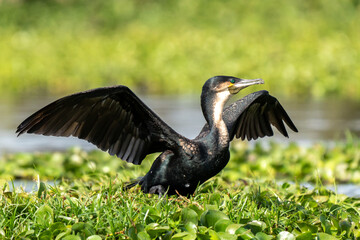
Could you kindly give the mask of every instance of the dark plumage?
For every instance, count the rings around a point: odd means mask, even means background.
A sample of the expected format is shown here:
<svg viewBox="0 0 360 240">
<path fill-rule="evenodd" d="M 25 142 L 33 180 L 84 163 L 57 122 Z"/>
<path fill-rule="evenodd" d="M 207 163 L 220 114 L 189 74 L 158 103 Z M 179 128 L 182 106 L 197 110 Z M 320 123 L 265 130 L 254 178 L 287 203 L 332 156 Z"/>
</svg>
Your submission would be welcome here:
<svg viewBox="0 0 360 240">
<path fill-rule="evenodd" d="M 271 124 L 275 126 L 284 136 L 288 137 L 283 121 L 296 133 L 297 129 L 279 102 L 265 90 L 252 93 L 224 108 L 225 104 L 231 96 L 247 86 L 264 83 L 261 79 L 248 80 L 225 76 L 217 76 L 210 79 L 204 84 L 201 97 L 201 106 L 207 122 L 197 137 L 191 140 L 177 133 L 163 121 L 134 94 L 130 89 L 125 86 L 106 87 L 78 93 L 59 99 L 36 112 L 19 125 L 17 129 L 17 134 L 28 133 L 57 136 L 73 136 L 89 141 L 101 149 L 126 161 L 136 164 L 140 164 L 147 154 L 161 152 L 146 175 L 128 186 L 140 185 L 143 192 L 161 194 L 165 193 L 186 195 L 194 193 L 197 186 L 218 173 L 225 167 L 229 160 L 229 143 L 234 137 L 249 140 L 273 135 Z"/>
</svg>

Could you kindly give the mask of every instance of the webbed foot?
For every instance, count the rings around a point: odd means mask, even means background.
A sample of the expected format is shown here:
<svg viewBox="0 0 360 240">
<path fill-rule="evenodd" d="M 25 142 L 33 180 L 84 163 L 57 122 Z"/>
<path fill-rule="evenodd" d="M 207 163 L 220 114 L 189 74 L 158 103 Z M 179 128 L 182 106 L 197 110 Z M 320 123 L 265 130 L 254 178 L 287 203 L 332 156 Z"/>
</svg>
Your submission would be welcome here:
<svg viewBox="0 0 360 240">
<path fill-rule="evenodd" d="M 152 186 L 149 191 L 150 194 L 158 194 L 159 196 L 163 196 L 165 194 L 166 190 L 162 185 L 155 185 L 157 186 Z"/>
</svg>

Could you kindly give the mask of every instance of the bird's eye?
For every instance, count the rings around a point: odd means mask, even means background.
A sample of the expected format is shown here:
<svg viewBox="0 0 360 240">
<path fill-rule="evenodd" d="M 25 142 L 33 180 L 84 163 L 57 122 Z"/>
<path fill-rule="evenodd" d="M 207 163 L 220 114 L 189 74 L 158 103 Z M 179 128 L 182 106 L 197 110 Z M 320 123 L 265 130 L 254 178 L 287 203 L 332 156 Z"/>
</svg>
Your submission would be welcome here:
<svg viewBox="0 0 360 240">
<path fill-rule="evenodd" d="M 236 82 L 234 81 L 236 80 L 232 79 L 231 78 L 230 83 L 234 84 Z"/>
</svg>

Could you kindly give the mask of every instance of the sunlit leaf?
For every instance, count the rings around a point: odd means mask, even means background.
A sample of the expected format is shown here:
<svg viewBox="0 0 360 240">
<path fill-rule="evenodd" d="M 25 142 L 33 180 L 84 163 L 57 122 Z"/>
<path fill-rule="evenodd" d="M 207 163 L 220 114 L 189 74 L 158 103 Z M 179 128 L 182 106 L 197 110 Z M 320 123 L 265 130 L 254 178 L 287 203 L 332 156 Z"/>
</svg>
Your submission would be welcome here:
<svg viewBox="0 0 360 240">
<path fill-rule="evenodd" d="M 335 240 L 340 239 L 336 237 L 326 233 L 317 233 L 317 239 L 320 240 Z"/>
<path fill-rule="evenodd" d="M 100 236 L 96 235 L 91 235 L 93 236 L 89 236 L 89 237 L 85 239 L 88 240 L 102 240 L 102 238 Z"/>
<path fill-rule="evenodd" d="M 54 215 L 53 211 L 51 207 L 45 204 L 38 208 L 38 209 L 35 214 L 36 223 L 40 225 L 47 226 L 51 225 L 53 223 Z"/>
<path fill-rule="evenodd" d="M 185 208 L 181 210 L 181 221 L 186 224 L 186 223 L 191 222 L 197 225 L 198 223 L 198 215 L 193 209 L 187 208 Z"/>
<path fill-rule="evenodd" d="M 200 221 L 202 225 L 210 227 L 210 226 L 214 226 L 217 221 L 222 220 L 222 219 L 229 220 L 229 218 L 227 215 L 220 211 L 216 210 L 209 210 L 205 212 L 201 215 Z"/>
<path fill-rule="evenodd" d="M 197 235 L 192 233 L 186 232 L 182 232 L 178 233 L 175 233 L 177 234 L 173 235 L 171 239 L 174 240 L 195 240 L 197 236 L 195 236 Z"/>
<path fill-rule="evenodd" d="M 280 232 L 277 236 L 277 240 L 294 240 L 296 239 L 295 235 L 292 234 L 292 233 L 285 231 Z"/>
</svg>

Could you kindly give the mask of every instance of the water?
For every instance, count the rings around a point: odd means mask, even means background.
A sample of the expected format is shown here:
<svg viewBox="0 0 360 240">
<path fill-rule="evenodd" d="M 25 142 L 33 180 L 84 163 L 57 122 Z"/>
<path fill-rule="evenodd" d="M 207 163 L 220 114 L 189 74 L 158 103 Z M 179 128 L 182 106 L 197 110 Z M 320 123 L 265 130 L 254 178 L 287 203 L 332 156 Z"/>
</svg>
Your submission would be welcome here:
<svg viewBox="0 0 360 240">
<path fill-rule="evenodd" d="M 324 101 L 297 101 L 293 100 L 279 99 L 299 130 L 299 133 L 294 133 L 289 130 L 289 140 L 275 131 L 275 136 L 271 138 L 265 138 L 258 141 L 266 142 L 272 140 L 285 143 L 290 141 L 294 141 L 304 145 L 310 145 L 314 142 L 323 141 L 328 142 L 344 139 L 344 132 L 348 130 L 360 137 L 360 102 L 351 102 L 330 100 Z M 75 138 L 47 137 L 30 134 L 25 134 L 18 138 L 16 136 L 15 131 L 18 124 L 23 121 L 26 117 L 55 99 L 51 97 L 27 96 L 25 98 L 11 103 L 4 101 L 0 101 L 0 155 L 10 152 L 17 152 L 22 151 L 26 152 L 41 151 L 65 150 L 72 146 L 76 145 L 86 150 L 96 149 L 93 145 L 85 141 Z M 141 99 L 157 113 L 166 122 L 177 131 L 189 138 L 193 138 L 198 134 L 205 122 L 200 107 L 199 96 L 141 96 Z"/>
</svg>

